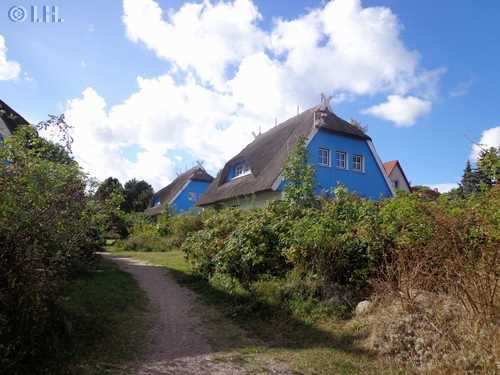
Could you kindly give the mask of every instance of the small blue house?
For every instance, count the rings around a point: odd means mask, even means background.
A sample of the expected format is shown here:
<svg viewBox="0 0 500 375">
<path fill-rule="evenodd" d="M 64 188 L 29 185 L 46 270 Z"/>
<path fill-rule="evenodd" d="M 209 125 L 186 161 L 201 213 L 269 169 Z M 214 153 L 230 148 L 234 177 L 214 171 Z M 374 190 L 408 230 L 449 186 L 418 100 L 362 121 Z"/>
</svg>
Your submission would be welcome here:
<svg viewBox="0 0 500 375">
<path fill-rule="evenodd" d="M 394 196 L 394 188 L 377 153 L 370 137 L 360 128 L 338 117 L 331 111 L 326 98 L 322 95 L 322 103 L 293 117 L 258 136 L 237 155 L 227 162 L 210 186 L 207 192 L 198 202 L 198 206 L 203 207 L 218 205 L 227 206 L 256 207 L 263 206 L 268 200 L 281 199 L 285 183 L 282 173 L 289 153 L 300 138 L 307 139 L 308 159 L 315 169 L 315 189 L 317 194 L 328 194 L 339 184 L 346 186 L 348 190 L 368 199 L 377 199 Z"/>
<path fill-rule="evenodd" d="M 206 191 L 213 179 L 202 167 L 196 166 L 181 174 L 168 185 L 157 192 L 153 196 L 151 204 L 145 211 L 145 214 L 152 217 L 155 217 L 162 213 L 167 206 L 173 213 L 179 213 L 191 211 L 196 209 L 196 203 Z"/>
</svg>

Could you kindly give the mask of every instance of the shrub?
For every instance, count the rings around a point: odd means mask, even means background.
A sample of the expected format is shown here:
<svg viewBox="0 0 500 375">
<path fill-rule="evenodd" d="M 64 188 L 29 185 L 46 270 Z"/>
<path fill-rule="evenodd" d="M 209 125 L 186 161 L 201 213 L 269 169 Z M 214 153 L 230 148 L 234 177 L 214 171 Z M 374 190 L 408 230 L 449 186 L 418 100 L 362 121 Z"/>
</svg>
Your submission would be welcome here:
<svg viewBox="0 0 500 375">
<path fill-rule="evenodd" d="M 92 264 L 99 241 L 93 207 L 86 193 L 87 180 L 74 161 L 70 161 L 69 154 L 47 141 L 39 139 L 34 128 L 26 126 L 20 128 L 0 149 L 0 367 L 7 373 L 31 373 L 35 367 L 43 368 L 47 357 L 52 359 L 69 337 L 60 305 L 62 292 L 65 282 L 71 274 Z"/>
<path fill-rule="evenodd" d="M 381 211 L 381 230 L 391 239 L 379 285 L 379 294 L 384 298 L 397 298 L 403 308 L 399 314 L 408 324 L 387 325 L 382 331 L 410 329 L 415 318 L 420 327 L 413 334 L 418 340 L 405 346 L 415 350 L 411 345 L 426 339 L 430 330 L 438 339 L 439 348 L 431 348 L 432 354 L 415 362 L 421 366 L 429 366 L 431 360 L 456 369 L 469 370 L 478 371 L 482 369 L 494 369 L 495 352 L 498 348 L 498 327 L 500 320 L 500 300 L 498 291 L 500 276 L 499 262 L 500 256 L 500 191 L 498 187 L 494 187 L 486 193 L 476 195 L 456 203 L 444 199 L 439 202 L 423 202 L 414 197 L 399 198 L 386 203 Z M 394 338 L 392 350 L 397 350 L 398 344 Z M 452 315 L 448 315 L 450 306 L 454 306 Z M 430 301 L 426 306 L 422 302 Z"/>
<path fill-rule="evenodd" d="M 232 208 L 227 208 L 218 211 L 212 210 L 205 210 L 202 214 L 202 229 L 196 232 L 190 234 L 182 245 L 182 249 L 185 253 L 188 260 L 192 267 L 194 272 L 207 279 L 215 272 L 215 256 L 223 249 L 226 242 L 230 235 L 236 228 L 239 222 L 247 213 L 238 209 Z"/>
<path fill-rule="evenodd" d="M 199 230 L 202 228 L 203 224 L 201 215 L 190 213 L 184 213 L 173 216 L 170 220 L 170 234 L 169 239 L 174 247 L 178 247 L 182 245 L 182 244 L 190 234 Z"/>
<path fill-rule="evenodd" d="M 377 215 L 376 205 L 372 202 L 364 200 L 346 192 L 344 188 L 340 187 L 335 190 L 336 199 L 331 201 L 324 200 L 320 209 L 311 209 L 301 218 L 291 224 L 291 235 L 290 244 L 286 251 L 287 260 L 293 265 L 295 272 L 302 275 L 317 278 L 324 287 L 321 292 L 328 294 L 328 285 L 338 285 L 358 291 L 367 286 L 372 270 L 379 260 L 380 245 L 373 236 L 373 218 Z"/>
<path fill-rule="evenodd" d="M 214 260 L 216 264 L 215 271 L 228 274 L 237 279 L 245 285 L 249 285 L 250 282 L 258 279 L 263 276 L 275 276 L 282 275 L 286 272 L 287 268 L 286 262 L 279 245 L 279 237 L 273 226 L 273 216 L 265 209 L 254 209 L 243 216 L 234 230 L 229 236 L 223 247 L 215 255 Z"/>
<path fill-rule="evenodd" d="M 167 251 L 171 249 L 171 243 L 165 238 L 160 235 L 157 225 L 153 224 L 148 217 L 142 214 L 132 214 L 128 216 L 131 224 L 129 237 L 124 240 L 118 242 L 115 246 L 122 251 L 142 251 L 146 252 L 159 251 Z"/>
</svg>

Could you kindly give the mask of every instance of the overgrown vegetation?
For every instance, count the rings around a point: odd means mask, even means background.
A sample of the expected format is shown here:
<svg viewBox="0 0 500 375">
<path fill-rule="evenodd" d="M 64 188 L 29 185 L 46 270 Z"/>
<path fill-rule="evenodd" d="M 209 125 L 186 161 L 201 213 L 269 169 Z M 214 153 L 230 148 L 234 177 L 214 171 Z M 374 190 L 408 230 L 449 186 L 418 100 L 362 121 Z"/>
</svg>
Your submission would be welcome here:
<svg viewBox="0 0 500 375">
<path fill-rule="evenodd" d="M 310 321 L 326 316 L 349 316 L 358 302 L 366 298 L 379 302 L 374 314 L 370 347 L 406 364 L 422 368 L 443 368 L 452 371 L 486 372 L 495 370 L 499 347 L 500 213 L 500 187 L 496 184 L 500 159 L 499 150 L 489 150 L 482 153 L 476 169 L 466 169 L 464 180 L 472 173 L 484 179 L 471 183 L 462 181 L 460 195 L 455 192 L 439 197 L 416 194 L 401 194 L 393 198 L 377 202 L 361 199 L 338 186 L 328 199 L 314 199 L 312 175 L 305 157 L 303 141 L 291 155 L 286 169 L 285 200 L 271 203 L 264 208 L 244 211 L 232 208 L 205 211 L 199 216 L 181 215 L 163 218 L 158 232 L 170 244 L 163 249 L 174 249 L 180 245 L 194 273 L 229 295 L 237 296 L 234 313 L 260 311 L 262 298 L 272 301 L 267 305 L 279 305 L 293 316 Z"/>
<path fill-rule="evenodd" d="M 109 214 L 116 203 L 113 199 L 94 199 L 93 184 L 81 170 L 71 154 L 71 138 L 65 134 L 67 127 L 63 117 L 54 117 L 37 128 L 28 125 L 19 127 L 13 136 L 0 145 L 0 368 L 3 373 L 16 374 L 55 373 L 54 367 L 67 353 L 66 349 L 76 343 L 72 328 L 73 322 L 64 307 L 64 291 L 69 282 L 82 273 L 94 269 L 97 260 L 95 252 L 102 249 L 102 234 L 107 231 Z M 50 128 L 62 137 L 62 145 L 45 140 L 38 135 L 38 129 Z"/>
</svg>

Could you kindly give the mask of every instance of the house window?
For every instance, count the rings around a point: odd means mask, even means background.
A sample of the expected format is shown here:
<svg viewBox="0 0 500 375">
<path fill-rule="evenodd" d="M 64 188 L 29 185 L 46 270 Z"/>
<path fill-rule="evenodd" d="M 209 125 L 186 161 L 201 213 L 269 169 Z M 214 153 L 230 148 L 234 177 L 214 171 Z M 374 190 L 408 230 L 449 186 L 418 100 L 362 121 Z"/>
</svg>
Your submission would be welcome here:
<svg viewBox="0 0 500 375">
<path fill-rule="evenodd" d="M 191 202 L 196 202 L 198 199 L 197 193 L 195 192 L 189 192 L 188 196 L 188 200 Z"/>
<path fill-rule="evenodd" d="M 330 150 L 327 148 L 320 148 L 319 151 L 319 164 L 325 166 L 330 166 Z"/>
<path fill-rule="evenodd" d="M 352 169 L 356 171 L 363 171 L 364 169 L 364 159 L 362 155 L 353 155 L 352 158 Z"/>
<path fill-rule="evenodd" d="M 234 174 L 234 178 L 235 178 L 246 175 L 250 173 L 250 170 L 248 166 L 244 163 L 240 163 L 235 166 Z"/>
<path fill-rule="evenodd" d="M 397 190 L 399 187 L 399 180 L 394 180 L 394 185 Z"/>
<path fill-rule="evenodd" d="M 154 197 L 153 202 L 153 206 L 159 206 L 161 203 L 160 198 L 158 197 Z"/>
<path fill-rule="evenodd" d="M 347 169 L 347 154 L 346 152 L 338 151 L 336 153 L 336 167 L 342 169 Z"/>
</svg>

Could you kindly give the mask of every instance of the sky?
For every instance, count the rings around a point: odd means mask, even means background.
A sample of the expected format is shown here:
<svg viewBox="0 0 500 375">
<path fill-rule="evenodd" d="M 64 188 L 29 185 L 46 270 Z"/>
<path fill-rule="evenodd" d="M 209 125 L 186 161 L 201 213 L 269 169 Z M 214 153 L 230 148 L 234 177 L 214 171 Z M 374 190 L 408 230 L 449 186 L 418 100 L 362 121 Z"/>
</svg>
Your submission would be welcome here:
<svg viewBox="0 0 500 375">
<path fill-rule="evenodd" d="M 468 159 L 474 161 L 478 153 L 477 143 L 487 146 L 500 146 L 500 2 L 414 0 L 254 1 L 248 0 L 191 2 L 156 0 L 137 0 L 81 1 L 62 0 L 51 3 L 26 1 L 0 2 L 0 98 L 33 123 L 64 113 L 72 129 L 74 155 L 86 172 L 101 180 L 112 175 L 124 182 L 132 178 L 144 179 L 158 189 L 200 160 L 212 175 L 253 139 L 252 132 L 264 131 L 306 109 L 319 103 L 321 92 L 332 96 L 331 109 L 345 120 L 355 119 L 365 125 L 382 160 L 399 160 L 412 184 L 434 186 L 445 192 L 457 184 Z M 57 6 L 56 16 L 35 23 L 31 13 L 35 7 L 40 21 L 43 5 Z"/>
</svg>

